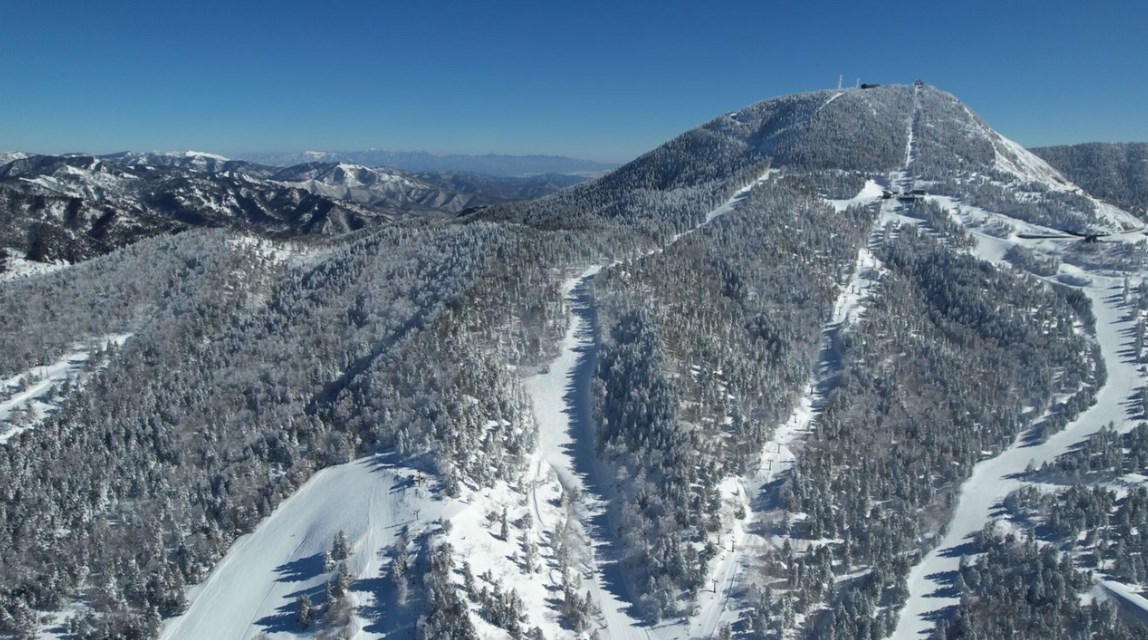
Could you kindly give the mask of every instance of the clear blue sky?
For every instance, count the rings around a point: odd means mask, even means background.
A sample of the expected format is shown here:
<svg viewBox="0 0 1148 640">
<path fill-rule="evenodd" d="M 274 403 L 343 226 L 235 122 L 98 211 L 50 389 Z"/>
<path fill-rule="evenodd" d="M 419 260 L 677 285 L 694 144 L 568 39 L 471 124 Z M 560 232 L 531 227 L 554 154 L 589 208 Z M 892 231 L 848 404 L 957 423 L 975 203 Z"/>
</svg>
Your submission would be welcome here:
<svg viewBox="0 0 1148 640">
<path fill-rule="evenodd" d="M 612 161 L 625 161 L 725 111 L 770 97 L 834 86 L 840 74 L 849 82 L 907 83 L 919 78 L 957 95 L 995 129 L 1027 146 L 1090 141 L 1148 141 L 1148 3 L 1131 0 L 917 2 L 613 2 L 353 0 L 326 2 L 215 0 L 0 0 L 0 47 L 4 61 L 0 85 L 0 149 L 39 152 L 196 149 L 226 154 L 247 151 L 387 149 L 474 153 L 546 153 Z"/>
</svg>

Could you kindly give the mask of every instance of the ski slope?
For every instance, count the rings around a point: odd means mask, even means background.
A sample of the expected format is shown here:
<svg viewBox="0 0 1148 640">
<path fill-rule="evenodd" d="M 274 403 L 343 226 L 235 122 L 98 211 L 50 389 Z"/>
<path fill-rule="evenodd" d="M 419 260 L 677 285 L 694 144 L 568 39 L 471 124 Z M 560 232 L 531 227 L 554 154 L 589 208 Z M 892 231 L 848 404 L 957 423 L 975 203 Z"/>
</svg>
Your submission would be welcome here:
<svg viewBox="0 0 1148 640">
<path fill-rule="evenodd" d="M 57 408 L 50 399 L 66 381 L 79 385 L 93 372 L 87 370 L 92 351 L 107 349 L 110 345 L 121 346 L 133 335 L 128 333 L 107 336 L 96 340 L 74 343 L 72 352 L 66 354 L 50 365 L 33 367 L 28 370 L 0 382 L 0 444 L 5 444 L 14 436 L 39 426 L 47 416 Z"/>
<path fill-rule="evenodd" d="M 628 610 L 631 605 L 622 591 L 616 565 L 611 558 L 609 517 L 607 502 L 614 494 L 596 458 L 593 445 L 590 386 L 597 349 L 593 303 L 585 287 L 600 268 L 592 267 L 565 283 L 566 298 L 572 315 L 560 354 L 545 371 L 526 380 L 525 387 L 532 401 L 539 430 L 532 495 L 538 519 L 548 526 L 554 526 L 558 511 L 538 505 L 553 505 L 553 501 L 539 500 L 539 494 L 547 490 L 548 481 L 559 485 L 548 487 L 552 495 L 579 496 L 574 514 L 588 546 L 583 555 L 583 590 L 588 589 L 602 614 L 599 620 L 602 637 L 623 640 L 649 640 L 652 636 Z M 574 637 L 570 631 L 555 628 L 548 637 Z"/>
<path fill-rule="evenodd" d="M 958 568 L 961 557 L 960 549 L 993 518 L 993 514 L 1006 495 L 1022 487 L 1023 482 L 1016 477 L 1031 464 L 1038 466 L 1055 458 L 1111 422 L 1123 431 L 1134 426 L 1126 419 L 1125 404 L 1145 383 L 1145 376 L 1134 363 L 1120 355 L 1130 347 L 1130 335 L 1134 334 L 1135 316 L 1121 301 L 1123 278 L 1083 272 L 1071 267 L 1061 267 L 1078 275 L 1086 275 L 1091 284 L 1083 289 L 1091 301 L 1096 319 L 1096 336 L 1107 370 L 1107 381 L 1097 394 L 1096 403 L 1067 426 L 1044 442 L 1033 445 L 1022 443 L 1023 434 L 1004 452 L 975 466 L 972 475 L 961 486 L 959 501 L 942 540 L 911 572 L 908 579 L 909 599 L 900 613 L 893 639 L 908 640 L 927 637 L 935 625 L 930 619 L 935 613 L 958 604 L 958 599 L 948 594 L 948 580 Z M 983 252 L 978 246 L 982 259 L 999 259 L 1000 249 L 991 242 L 984 242 Z M 984 238 L 976 235 L 980 246 Z"/>
<path fill-rule="evenodd" d="M 778 543 L 766 536 L 768 528 L 763 520 L 773 515 L 753 511 L 761 503 L 769 503 L 767 496 L 770 486 L 793 465 L 798 447 L 811 431 L 824 399 L 840 370 L 834 344 L 837 337 L 862 317 L 866 298 L 874 291 L 884 268 L 868 247 L 862 247 L 858 252 L 850 279 L 840 288 L 831 317 L 823 329 L 822 349 L 812 375 L 789 419 L 777 429 L 762 449 L 757 470 L 745 476 L 727 478 L 721 488 L 722 500 L 730 506 L 727 520 L 730 524 L 728 546 L 723 539 L 719 553 L 710 566 L 714 589 L 699 594 L 695 613 L 685 624 L 675 627 L 671 636 L 668 629 L 659 628 L 660 637 L 688 638 L 711 637 L 725 624 L 734 625 L 741 618 L 746 603 L 735 600 L 735 595 L 749 586 L 754 564 L 766 547 Z M 826 201 L 839 212 L 851 206 L 864 206 L 879 202 L 884 190 L 870 179 L 852 199 Z M 745 518 L 735 519 L 736 506 L 744 510 Z"/>
<path fill-rule="evenodd" d="M 434 520 L 456 514 L 460 507 L 456 502 L 433 497 L 430 491 L 408 480 L 416 471 L 399 466 L 384 456 L 373 456 L 319 471 L 248 535 L 237 540 L 206 581 L 190 590 L 187 612 L 164 623 L 159 637 L 164 640 L 217 640 L 221 638 L 250 639 L 263 632 L 270 638 L 298 638 L 294 602 L 299 595 L 308 594 L 315 603 L 321 602 L 327 578 L 320 559 L 340 530 L 344 532 L 353 551 L 346 564 L 353 579 L 350 596 L 357 613 L 353 621 L 354 638 L 380 638 L 390 612 L 377 611 L 374 600 L 385 596 L 391 582 L 381 578 L 386 551 L 397 540 L 403 526 L 410 527 L 412 540 Z"/>
</svg>

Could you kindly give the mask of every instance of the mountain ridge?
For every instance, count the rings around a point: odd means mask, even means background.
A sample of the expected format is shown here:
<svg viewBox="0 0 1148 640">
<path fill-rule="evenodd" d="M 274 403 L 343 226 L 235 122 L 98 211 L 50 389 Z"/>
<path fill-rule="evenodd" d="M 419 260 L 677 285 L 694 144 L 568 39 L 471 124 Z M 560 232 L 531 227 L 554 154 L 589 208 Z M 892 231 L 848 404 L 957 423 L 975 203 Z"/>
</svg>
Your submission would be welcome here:
<svg viewBox="0 0 1148 640">
<path fill-rule="evenodd" d="M 484 174 L 502 177 L 524 177 L 543 174 L 564 174 L 595 177 L 617 166 L 616 164 L 554 155 L 462 154 L 448 154 L 438 155 L 422 151 L 395 151 L 370 149 L 365 151 L 308 151 L 293 153 L 239 153 L 238 157 L 259 163 L 277 166 L 288 166 L 313 162 L 345 162 L 417 172 L 463 172 Z"/>
<path fill-rule="evenodd" d="M 269 167 L 209 154 L 188 152 L 179 154 L 135 154 L 44 156 L 15 155 L 0 167 L 0 214 L 5 220 L 0 243 L 34 260 L 76 262 L 143 238 L 203 226 L 222 226 L 280 236 L 303 235 L 332 235 L 393 222 L 406 215 L 455 215 L 466 209 L 517 199 L 538 197 L 577 182 L 577 178 L 545 175 L 526 178 L 498 178 L 473 174 L 416 174 L 335 163 L 315 163 L 287 168 Z"/>
<path fill-rule="evenodd" d="M 1118 206 L 1136 210 L 1143 217 L 1148 217 L 1148 142 L 1127 142 L 1123 143 L 1087 143 L 1033 148 L 1033 152 L 1057 168 L 1087 191 Z"/>
</svg>

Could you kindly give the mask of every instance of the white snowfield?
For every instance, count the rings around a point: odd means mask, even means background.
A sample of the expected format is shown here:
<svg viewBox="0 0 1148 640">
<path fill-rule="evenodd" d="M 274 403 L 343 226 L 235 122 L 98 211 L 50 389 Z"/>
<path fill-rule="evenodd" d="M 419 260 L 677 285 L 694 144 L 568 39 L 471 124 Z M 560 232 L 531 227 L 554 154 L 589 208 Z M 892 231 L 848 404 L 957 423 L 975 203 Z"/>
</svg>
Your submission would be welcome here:
<svg viewBox="0 0 1148 640">
<path fill-rule="evenodd" d="M 92 372 L 87 369 L 92 350 L 106 349 L 109 345 L 122 346 L 132 334 L 128 333 L 108 336 L 91 341 L 74 343 L 72 351 L 49 365 L 35 367 L 0 382 L 0 444 L 5 444 L 14 436 L 37 427 L 56 407 L 50 400 L 52 395 L 66 382 L 70 381 L 79 387 Z"/>
<path fill-rule="evenodd" d="M 59 263 L 51 264 L 25 259 L 23 253 L 10 248 L 0 249 L 0 261 L 4 261 L 5 269 L 0 275 L 0 283 L 34 276 L 65 268 L 70 265 Z"/>
<path fill-rule="evenodd" d="M 383 631 L 371 628 L 383 624 L 391 612 L 375 610 L 375 598 L 386 595 L 392 587 L 383 572 L 389 549 L 407 526 L 412 540 L 434 520 L 456 514 L 462 506 L 453 501 L 433 498 L 429 488 L 409 480 L 418 472 L 392 464 L 380 455 L 321 470 L 259 525 L 255 532 L 238 540 L 204 583 L 189 590 L 189 606 L 184 614 L 166 621 L 159 638 L 170 640 L 248 639 L 264 632 L 269 638 L 291 638 L 300 635 L 295 619 L 295 598 L 306 593 L 317 605 L 323 601 L 324 586 L 330 575 L 323 570 L 322 553 L 330 549 L 337 532 L 344 531 L 352 552 L 346 565 L 354 580 L 349 595 L 357 610 L 353 624 L 356 638 L 383 637 Z"/>
<path fill-rule="evenodd" d="M 550 364 L 549 370 L 525 380 L 525 387 L 533 402 L 538 429 L 539 443 L 533 466 L 531 501 L 535 517 L 543 528 L 553 530 L 560 518 L 569 515 L 577 537 L 585 541 L 579 557 L 583 576 L 582 592 L 588 590 L 601 612 L 602 637 L 623 640 L 645 640 L 652 636 L 627 611 L 631 604 L 622 596 L 623 587 L 605 574 L 612 527 L 595 527 L 595 521 L 609 521 L 605 501 L 613 493 L 609 481 L 604 482 L 594 456 L 593 427 L 589 420 L 591 399 L 589 385 L 598 343 L 591 322 L 593 309 L 582 288 L 601 268 L 591 267 L 578 277 L 567 281 L 565 289 L 572 316 L 559 356 Z M 546 603 L 532 597 L 534 611 L 547 638 L 575 637 L 569 630 L 561 628 L 553 611 L 545 611 Z M 562 496 L 577 501 L 568 514 L 559 509 Z M 561 575 L 552 569 L 546 579 L 553 577 L 555 586 L 560 586 Z M 532 596 L 545 596 L 546 589 L 535 590 Z"/>
</svg>

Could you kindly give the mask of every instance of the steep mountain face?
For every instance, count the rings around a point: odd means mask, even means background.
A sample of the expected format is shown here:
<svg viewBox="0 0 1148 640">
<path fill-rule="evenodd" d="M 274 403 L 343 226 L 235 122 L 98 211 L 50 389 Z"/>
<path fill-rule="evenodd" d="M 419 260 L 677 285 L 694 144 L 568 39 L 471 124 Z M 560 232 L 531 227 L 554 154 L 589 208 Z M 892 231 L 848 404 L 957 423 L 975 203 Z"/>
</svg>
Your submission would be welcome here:
<svg viewBox="0 0 1148 640">
<path fill-rule="evenodd" d="M 1031 151 L 1046 161 L 1092 195 L 1143 216 L 1148 212 L 1148 143 L 1090 143 L 1086 144 L 1036 148 Z"/>
<path fill-rule="evenodd" d="M 710 638 L 917 637 L 939 622 L 944 637 L 972 637 L 1004 626 L 1002 611 L 1022 611 L 1031 638 L 1078 626 L 1082 637 L 1134 637 L 1134 629 L 1107 604 L 1084 605 L 1090 556 L 1040 550 L 1041 598 L 1012 589 L 992 562 L 1038 553 L 1016 542 L 1027 524 L 999 514 L 956 521 L 966 502 L 1006 485 L 1005 476 L 963 492 L 981 461 L 1049 455 L 1102 422 L 1128 426 L 1127 399 L 1148 384 L 1129 357 L 1143 354 L 1144 271 L 1112 280 L 1113 270 L 1144 263 L 1145 247 L 1132 236 L 1094 244 L 1022 240 L 1013 233 L 1043 224 L 1113 231 L 1135 220 L 1090 198 L 1041 161 L 994 132 L 950 94 L 918 84 L 787 96 L 724 114 L 601 178 L 528 202 L 498 203 L 457 216 L 408 216 L 320 244 L 237 232 L 234 224 L 151 238 L 65 269 L 0 284 L 0 504 L 0 633 L 32 637 L 47 612 L 71 620 L 57 630 L 83 638 L 332 635 L 419 638 Z M 388 190 L 425 207 L 436 178 L 334 163 L 303 165 L 257 177 L 216 158 L 186 156 L 172 161 L 26 158 L 3 168 L 15 202 L 51 201 L 61 220 L 87 220 L 126 189 L 144 214 L 158 192 L 123 185 L 161 184 L 185 216 L 218 216 L 256 189 L 366 210 Z M 972 548 L 938 548 L 954 565 L 936 570 L 926 557 L 948 531 L 985 531 Z M 1127 565 L 1140 547 L 1103 550 Z M 984 572 L 954 564 L 967 550 Z M 947 571 L 963 580 L 938 586 L 928 581 Z M 354 514 L 331 509 L 354 494 Z M 1001 466 L 1011 483 L 1027 472 Z"/>
</svg>

